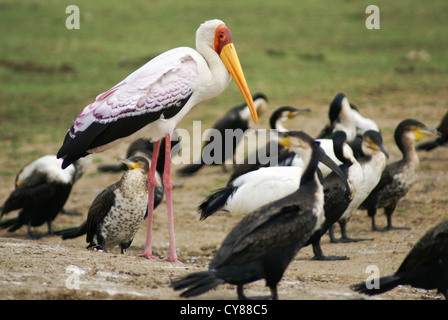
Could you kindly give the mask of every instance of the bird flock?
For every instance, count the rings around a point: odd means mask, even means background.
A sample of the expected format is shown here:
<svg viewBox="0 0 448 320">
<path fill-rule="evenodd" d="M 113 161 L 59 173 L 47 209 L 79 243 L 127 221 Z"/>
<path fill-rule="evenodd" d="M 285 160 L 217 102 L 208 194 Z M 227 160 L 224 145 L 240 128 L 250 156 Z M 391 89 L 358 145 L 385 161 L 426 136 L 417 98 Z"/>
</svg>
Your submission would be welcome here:
<svg viewBox="0 0 448 320">
<path fill-rule="evenodd" d="M 196 104 L 219 95 L 233 77 L 245 101 L 230 110 L 212 126 L 219 132 L 238 129 L 247 131 L 267 109 L 268 99 L 264 93 L 250 94 L 234 47 L 231 33 L 221 20 L 210 20 L 201 25 L 196 33 L 196 50 L 182 47 L 168 51 L 155 58 L 110 89 L 100 95 L 80 113 L 69 130 L 57 154 L 44 156 L 24 167 L 17 175 L 14 188 L 1 208 L 0 228 L 6 228 L 12 232 L 25 225 L 29 239 L 38 239 L 31 228 L 47 223 L 49 234 L 68 239 L 85 236 L 88 249 L 109 251 L 118 245 L 123 255 L 132 242 L 144 219 L 148 219 L 145 249 L 140 256 L 149 259 L 159 259 L 152 254 L 152 212 L 166 196 L 170 240 L 168 261 L 178 261 L 174 239 L 171 170 L 171 150 L 178 141 L 174 138 L 178 123 Z M 402 155 L 401 159 L 391 162 L 383 144 L 381 129 L 374 120 L 363 117 L 361 111 L 342 93 L 338 93 L 330 103 L 327 122 L 315 138 L 299 128 L 285 129 L 285 122 L 311 110 L 287 106 L 278 107 L 270 115 L 268 130 L 256 133 L 267 138 L 267 143 L 254 149 L 242 161 L 236 162 L 238 144 L 243 139 L 221 140 L 222 150 L 230 145 L 232 169 L 226 167 L 228 153 L 221 152 L 222 158 L 211 164 L 201 159 L 178 170 L 177 174 L 193 178 L 205 165 L 222 165 L 224 174 L 229 176 L 227 183 L 217 190 L 210 190 L 209 195 L 198 205 L 198 220 L 213 221 L 216 212 L 226 211 L 240 220 L 227 235 L 206 269 L 172 280 L 170 286 L 186 298 L 198 296 L 224 283 L 236 285 L 238 299 L 248 299 L 244 292 L 244 285 L 264 278 L 272 299 L 278 299 L 277 286 L 292 260 L 302 248 L 311 244 L 315 260 L 347 260 L 346 256 L 325 255 L 320 244 L 321 238 L 327 233 L 332 243 L 373 240 L 350 238 L 348 232 L 350 219 L 357 210 L 367 211 L 373 231 L 379 231 L 375 221 L 377 211 L 383 209 L 387 219 L 387 226 L 383 231 L 402 228 L 393 225 L 392 218 L 395 208 L 416 182 L 419 170 L 418 151 L 429 151 L 446 144 L 448 112 L 436 131 L 415 119 L 404 119 L 395 127 L 394 140 Z M 378 279 L 380 285 L 371 289 L 367 282 L 355 284 L 350 289 L 368 295 L 381 294 L 401 284 L 427 289 L 436 289 L 448 299 L 448 219 L 430 229 L 412 248 L 395 274 Z M 74 185 L 82 176 L 91 161 L 89 155 L 111 148 L 121 140 L 129 143 L 127 155 L 116 165 L 99 166 L 99 172 L 123 172 L 120 179 L 100 192 L 91 204 L 86 219 L 80 226 L 53 231 L 52 223 L 58 214 L 65 211 L 64 206 Z M 4 219 L 4 215 L 19 209 L 18 218 Z M 433 141 L 416 145 L 424 137 L 433 137 Z M 338 225 L 342 236 L 338 240 L 333 231 Z M 263 155 L 268 155 L 269 162 L 261 161 Z M 204 143 L 203 150 L 210 146 Z"/>
</svg>

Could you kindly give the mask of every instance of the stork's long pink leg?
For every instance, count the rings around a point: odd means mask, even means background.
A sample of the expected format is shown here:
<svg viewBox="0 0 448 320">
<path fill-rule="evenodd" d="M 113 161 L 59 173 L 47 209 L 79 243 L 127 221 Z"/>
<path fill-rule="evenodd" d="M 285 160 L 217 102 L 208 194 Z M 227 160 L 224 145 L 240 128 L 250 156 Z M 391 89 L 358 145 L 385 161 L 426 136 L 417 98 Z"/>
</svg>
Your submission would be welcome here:
<svg viewBox="0 0 448 320">
<path fill-rule="evenodd" d="M 173 212 L 172 197 L 171 193 L 172 189 L 172 184 L 170 172 L 171 160 L 171 137 L 169 133 L 165 137 L 165 145 L 166 143 L 165 152 L 165 159 L 163 179 L 164 186 L 167 205 L 168 222 L 169 232 L 169 255 L 167 260 L 173 262 L 178 261 L 176 252 L 174 231 Z"/>
<path fill-rule="evenodd" d="M 148 173 L 148 212 L 147 231 L 145 247 L 143 254 L 139 254 L 138 256 L 147 258 L 148 259 L 159 259 L 152 255 L 152 231 L 153 219 L 154 197 L 154 191 L 157 183 L 155 175 L 156 171 L 159 150 L 160 144 L 160 140 L 155 143 L 151 162 L 150 169 Z"/>
</svg>

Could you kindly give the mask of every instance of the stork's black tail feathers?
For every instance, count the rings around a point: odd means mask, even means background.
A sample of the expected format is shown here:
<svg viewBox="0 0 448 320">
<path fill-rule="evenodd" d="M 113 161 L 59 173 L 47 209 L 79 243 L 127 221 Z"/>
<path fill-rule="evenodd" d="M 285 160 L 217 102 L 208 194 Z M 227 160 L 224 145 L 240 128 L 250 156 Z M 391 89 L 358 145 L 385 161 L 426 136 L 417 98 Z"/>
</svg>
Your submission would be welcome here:
<svg viewBox="0 0 448 320">
<path fill-rule="evenodd" d="M 222 209 L 225 205 L 228 198 L 234 193 L 236 189 L 235 187 L 227 186 L 227 187 L 219 189 L 214 192 L 206 199 L 199 205 L 198 209 L 201 215 L 199 220 L 205 220 L 209 216 Z"/>
<path fill-rule="evenodd" d="M 225 281 L 217 277 L 214 270 L 209 270 L 207 271 L 199 272 L 190 274 L 183 278 L 178 280 L 172 281 L 171 286 L 175 291 L 180 290 L 187 289 L 179 295 L 184 298 L 197 296 L 202 294 L 210 290 L 223 283 Z"/>
<path fill-rule="evenodd" d="M 187 176 L 195 173 L 205 164 L 201 163 L 197 164 L 193 163 L 193 164 L 188 165 L 178 170 L 178 174 Z"/>
<path fill-rule="evenodd" d="M 351 286 L 351 289 L 358 292 L 369 295 L 375 295 L 383 293 L 388 291 L 401 284 L 402 284 L 402 279 L 395 275 L 390 275 L 392 276 L 387 276 L 377 279 L 379 285 L 375 285 L 375 283 L 372 283 L 372 288 L 368 288 L 366 282 L 362 282 Z"/>
</svg>

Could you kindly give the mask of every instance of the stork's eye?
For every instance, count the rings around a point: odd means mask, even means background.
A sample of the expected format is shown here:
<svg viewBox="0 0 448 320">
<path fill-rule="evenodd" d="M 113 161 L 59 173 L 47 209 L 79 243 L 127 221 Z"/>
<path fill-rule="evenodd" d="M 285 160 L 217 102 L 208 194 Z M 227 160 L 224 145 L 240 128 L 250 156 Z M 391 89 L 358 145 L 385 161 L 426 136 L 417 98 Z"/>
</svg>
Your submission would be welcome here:
<svg viewBox="0 0 448 320">
<path fill-rule="evenodd" d="M 226 25 L 221 25 L 217 27 L 215 36 L 214 41 L 214 48 L 216 52 L 217 52 L 219 56 L 221 53 L 222 48 L 227 44 L 228 44 L 232 42 L 232 37 L 229 30 L 224 26 Z"/>
</svg>

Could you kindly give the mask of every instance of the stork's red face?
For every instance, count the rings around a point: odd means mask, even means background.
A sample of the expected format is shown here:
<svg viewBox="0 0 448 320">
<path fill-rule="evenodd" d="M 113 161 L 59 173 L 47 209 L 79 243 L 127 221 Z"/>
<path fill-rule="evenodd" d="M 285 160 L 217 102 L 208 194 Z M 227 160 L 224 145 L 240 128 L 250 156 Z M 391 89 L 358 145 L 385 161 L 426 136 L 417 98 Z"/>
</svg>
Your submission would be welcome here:
<svg viewBox="0 0 448 320">
<path fill-rule="evenodd" d="M 223 62 L 235 81 L 241 92 L 248 106 L 252 116 L 254 123 L 258 123 L 258 118 L 256 109 L 249 89 L 244 76 L 240 62 L 233 44 L 232 37 L 229 29 L 223 24 L 218 26 L 215 33 L 215 38 L 214 42 L 215 50 L 221 58 Z"/>
<path fill-rule="evenodd" d="M 229 29 L 223 24 L 217 27 L 215 34 L 215 39 L 214 43 L 215 49 L 219 56 L 221 54 L 222 50 L 225 45 L 233 43 L 232 38 L 232 36 Z"/>
</svg>

